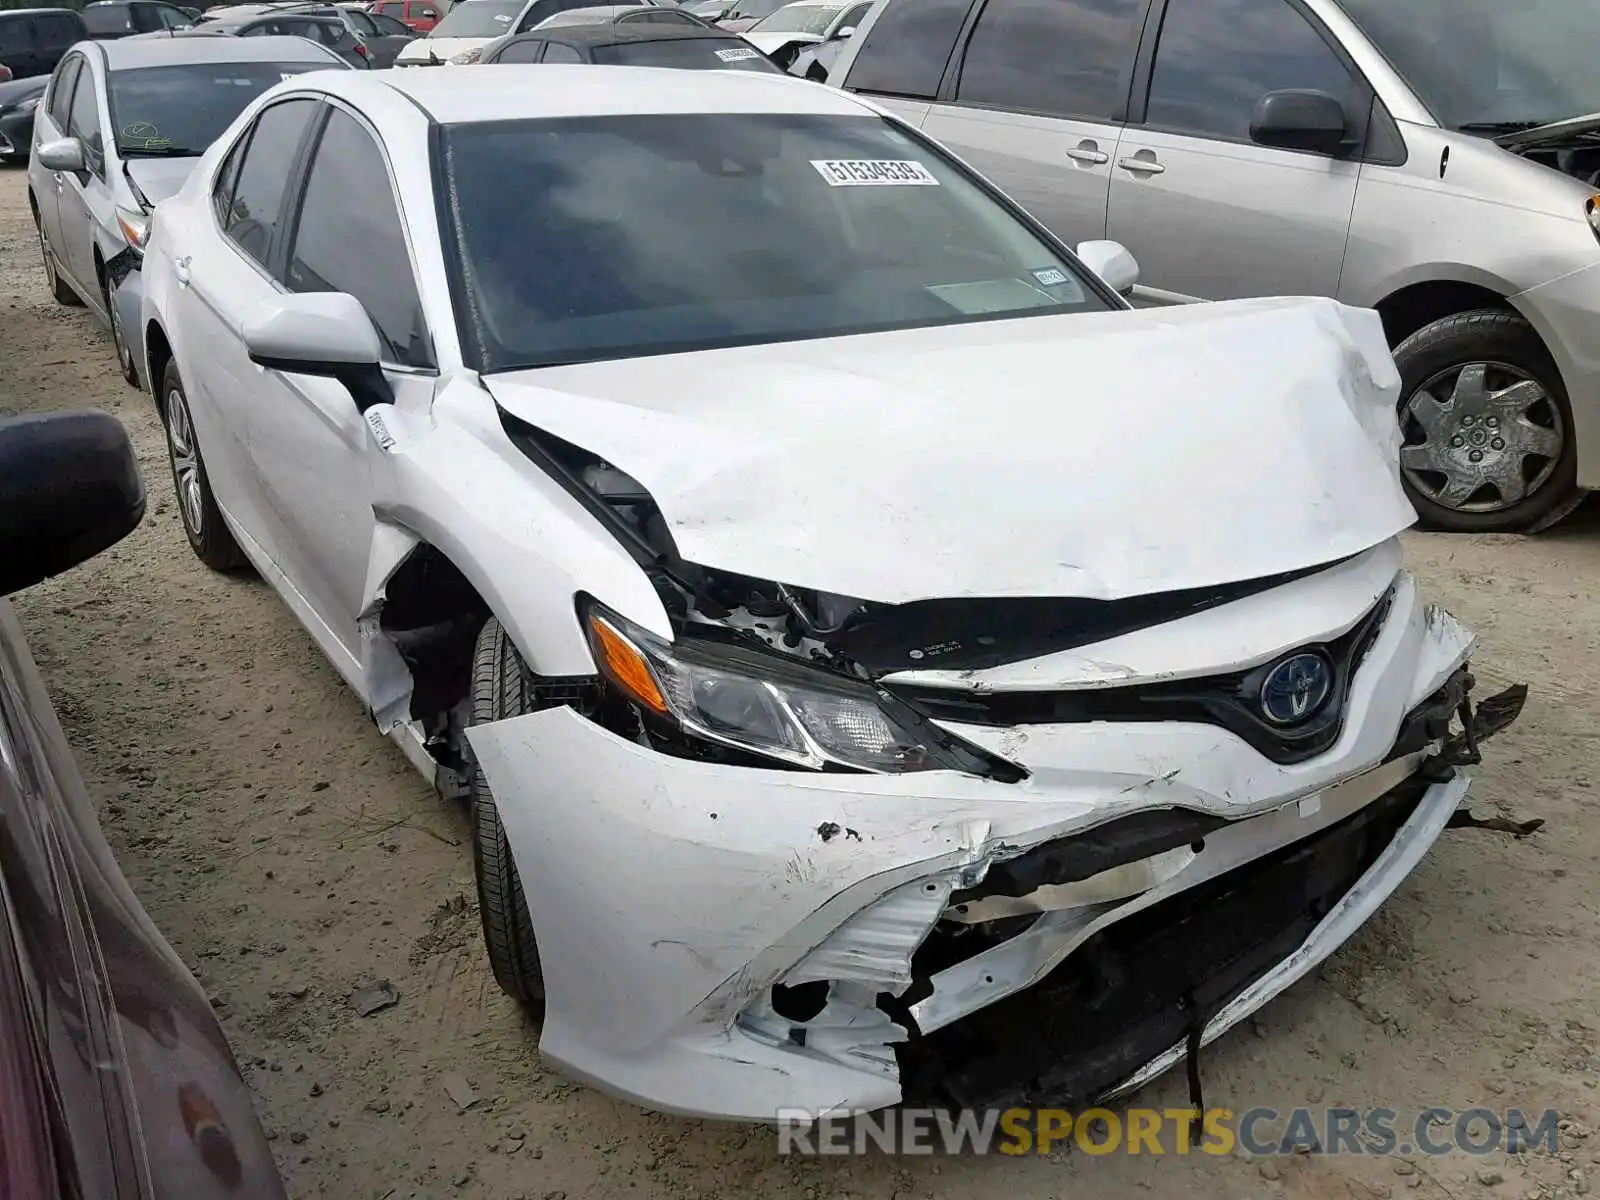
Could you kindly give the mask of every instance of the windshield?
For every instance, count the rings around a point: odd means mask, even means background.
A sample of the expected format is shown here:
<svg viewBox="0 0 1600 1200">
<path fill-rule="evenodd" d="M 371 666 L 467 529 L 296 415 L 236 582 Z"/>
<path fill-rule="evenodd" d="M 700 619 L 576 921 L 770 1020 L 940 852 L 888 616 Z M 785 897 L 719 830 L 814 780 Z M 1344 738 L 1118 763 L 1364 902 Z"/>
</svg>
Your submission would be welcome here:
<svg viewBox="0 0 1600 1200">
<path fill-rule="evenodd" d="M 662 114 L 508 121 L 446 127 L 443 188 L 461 257 L 452 273 L 457 311 L 470 315 L 481 371 L 499 370 L 1107 307 L 1052 245 L 1030 230 L 939 152 L 880 117 L 797 114 Z"/>
<path fill-rule="evenodd" d="M 757 50 L 739 38 L 712 38 L 708 37 L 622 43 L 594 48 L 593 55 L 596 63 L 680 68 L 731 69 L 782 74 L 779 68 Z"/>
<path fill-rule="evenodd" d="M 843 10 L 844 6 L 802 4 L 790 4 L 757 23 L 749 32 L 772 33 L 798 33 L 822 36 Z"/>
<path fill-rule="evenodd" d="M 109 101 L 112 126 L 116 131 L 116 148 L 121 157 L 198 156 L 215 140 L 253 99 L 285 78 L 305 72 L 329 69 L 336 64 L 327 57 L 318 61 L 274 63 L 268 62 L 190 64 L 117 70 L 109 73 Z"/>
<path fill-rule="evenodd" d="M 518 0 L 466 0 L 449 11 L 429 33 L 430 38 L 495 38 L 507 34 L 524 5 Z"/>
<path fill-rule="evenodd" d="M 1596 64 L 1596 46 L 1600 46 L 1600 6 L 1585 0 L 1341 0 L 1342 6 L 1395 67 L 1442 126 L 1455 129 L 1492 131 L 1546 123 L 1600 111 L 1600 68 Z"/>
</svg>

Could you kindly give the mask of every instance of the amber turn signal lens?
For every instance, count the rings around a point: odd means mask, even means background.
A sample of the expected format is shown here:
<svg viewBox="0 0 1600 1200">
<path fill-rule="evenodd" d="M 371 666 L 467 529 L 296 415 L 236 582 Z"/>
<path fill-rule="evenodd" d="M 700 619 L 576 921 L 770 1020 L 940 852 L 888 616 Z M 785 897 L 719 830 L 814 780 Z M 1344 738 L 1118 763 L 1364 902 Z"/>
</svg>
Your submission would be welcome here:
<svg viewBox="0 0 1600 1200">
<path fill-rule="evenodd" d="M 660 714 L 668 713 L 668 706 L 643 655 L 626 637 L 602 617 L 591 614 L 588 619 L 592 645 L 603 669 L 609 678 L 635 701 Z"/>
</svg>

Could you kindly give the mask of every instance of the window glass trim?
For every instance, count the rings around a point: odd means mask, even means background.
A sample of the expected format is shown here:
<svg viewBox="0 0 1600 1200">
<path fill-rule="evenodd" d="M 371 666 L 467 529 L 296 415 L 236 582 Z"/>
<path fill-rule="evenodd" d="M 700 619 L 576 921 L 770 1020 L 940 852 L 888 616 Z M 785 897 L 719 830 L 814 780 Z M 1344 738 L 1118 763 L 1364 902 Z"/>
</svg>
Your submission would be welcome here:
<svg viewBox="0 0 1600 1200">
<path fill-rule="evenodd" d="M 335 109 L 351 118 L 371 140 L 384 166 L 385 177 L 406 248 L 407 262 L 417 300 L 418 311 L 423 323 L 423 364 L 405 364 L 380 357 L 379 364 L 382 369 L 432 376 L 439 374 L 437 349 L 423 296 L 416 251 L 402 198 L 396 182 L 391 158 L 383 141 L 370 121 L 356 109 L 334 97 L 322 96 L 322 110 L 313 124 L 312 135 L 303 146 L 295 167 L 296 175 L 292 192 L 286 194 L 286 236 L 275 254 L 274 276 L 284 290 L 289 291 L 287 271 L 291 253 L 299 237 L 299 227 L 311 174 L 308 166 L 314 159 Z"/>
<path fill-rule="evenodd" d="M 1110 114 L 1087 114 L 1032 107 L 1021 107 L 958 99 L 957 94 L 971 41 L 984 12 L 994 3 L 1004 3 L 1008 0 L 977 0 L 962 28 L 936 98 L 937 103 L 956 107 L 1074 121 L 1105 126 L 1121 126 L 1129 123 L 1129 116 L 1140 51 L 1153 8 L 1165 8 L 1165 0 L 1137 0 L 1137 9 L 1132 22 L 1137 32 L 1133 42 L 1133 51 L 1125 56 Z M 900 0 L 903 4 L 915 0 Z"/>
<path fill-rule="evenodd" d="M 1341 99 L 1356 106 L 1352 121 L 1361 142 L 1348 153 L 1337 157 L 1314 151 L 1264 146 L 1247 137 L 1232 137 L 1205 131 L 1148 123 L 1148 102 L 1164 19 L 1172 0 L 1154 0 L 1147 17 L 1127 120 L 1128 128 L 1166 135 L 1247 147 L 1325 161 L 1354 162 L 1391 162 L 1387 157 L 1369 158 L 1373 144 L 1370 132 L 1376 93 L 1369 79 L 1335 34 L 1302 0 L 1278 0 L 1300 16 L 1329 49 L 1350 75 L 1352 87 L 1349 94 Z"/>
</svg>

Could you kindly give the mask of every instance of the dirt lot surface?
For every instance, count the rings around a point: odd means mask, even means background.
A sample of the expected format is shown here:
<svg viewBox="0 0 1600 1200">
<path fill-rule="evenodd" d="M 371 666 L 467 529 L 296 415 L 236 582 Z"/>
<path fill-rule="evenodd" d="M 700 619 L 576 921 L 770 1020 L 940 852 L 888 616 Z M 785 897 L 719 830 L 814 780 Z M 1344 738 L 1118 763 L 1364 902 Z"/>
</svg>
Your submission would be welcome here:
<svg viewBox="0 0 1600 1200">
<path fill-rule="evenodd" d="M 1600 776 L 1600 518 L 1592 509 L 1540 539 L 1411 537 L 1412 564 L 1439 598 L 1480 631 L 1480 687 L 1526 679 L 1535 690 L 1521 723 L 1494 744 L 1474 787 L 1473 811 L 1548 822 L 1526 840 L 1471 829 L 1448 832 L 1410 881 L 1329 964 L 1203 1056 L 1207 1102 L 1235 1108 L 1335 1103 L 1416 1112 L 1427 1106 L 1557 1108 L 1572 1119 L 1560 1158 L 1456 1155 L 1410 1167 L 1385 1158 L 1306 1156 L 1280 1160 L 1068 1154 L 1021 1158 L 780 1159 L 771 1131 L 700 1124 L 648 1114 L 566 1082 L 540 1065 L 533 1032 L 493 984 L 480 946 L 465 821 L 412 774 L 266 586 L 210 574 L 189 552 L 175 510 L 161 433 L 149 397 L 121 383 L 107 337 L 83 311 L 56 307 L 45 292 L 20 169 L 0 170 L 0 414 L 99 405 L 130 428 L 151 490 L 149 515 L 137 533 L 96 561 L 16 599 L 119 858 L 151 913 L 212 992 L 295 1197 L 671 1198 L 757 1196 L 781 1200 L 1097 1195 L 1354 1197 L 1582 1194 L 1600 1167 L 1600 1139 L 1584 1140 L 1600 1112 L 1600 935 L 1594 879 L 1600 832 L 1591 814 Z M 362 1019 L 347 996 L 382 979 L 398 988 L 399 1004 Z M 1138 1103 L 1184 1104 L 1181 1074 L 1149 1087 Z M 463 1110 L 445 1086 L 462 1076 L 478 1098 Z"/>
</svg>

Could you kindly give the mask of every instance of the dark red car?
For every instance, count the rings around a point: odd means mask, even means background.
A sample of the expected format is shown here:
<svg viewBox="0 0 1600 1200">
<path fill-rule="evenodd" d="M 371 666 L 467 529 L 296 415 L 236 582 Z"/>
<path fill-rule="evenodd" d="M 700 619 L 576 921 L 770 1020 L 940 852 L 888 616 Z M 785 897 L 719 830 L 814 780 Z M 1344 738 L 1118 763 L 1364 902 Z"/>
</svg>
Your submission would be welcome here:
<svg viewBox="0 0 1600 1200">
<path fill-rule="evenodd" d="M 434 28 L 450 8 L 449 0 L 378 0 L 368 6 L 368 11 L 397 19 L 414 31 L 425 34 Z"/>
<path fill-rule="evenodd" d="M 10 603 L 0 599 L 0 1197 L 22 1200 L 283 1200 L 284 1191 L 248 1092 L 202 988 L 145 913 L 116 864 Z M 114 417 L 85 411 L 0 420 L 0 598 L 90 559 L 135 528 L 144 514 L 144 493 L 126 434 Z"/>
</svg>

